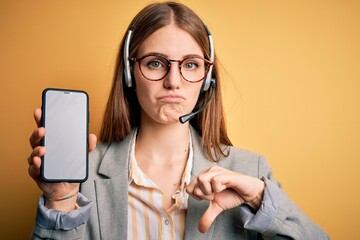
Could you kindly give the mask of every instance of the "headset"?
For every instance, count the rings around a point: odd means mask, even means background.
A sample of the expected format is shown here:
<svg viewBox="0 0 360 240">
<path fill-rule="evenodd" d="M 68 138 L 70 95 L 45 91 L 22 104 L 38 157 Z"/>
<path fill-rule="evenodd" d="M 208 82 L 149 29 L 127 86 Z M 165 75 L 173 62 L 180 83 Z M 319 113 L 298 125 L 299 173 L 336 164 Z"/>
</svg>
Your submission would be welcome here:
<svg viewBox="0 0 360 240">
<path fill-rule="evenodd" d="M 124 78 L 125 86 L 129 88 L 133 86 L 131 69 L 131 65 L 129 57 L 130 45 L 132 34 L 137 22 L 137 19 L 132 25 L 128 31 L 125 40 L 123 52 L 124 68 Z M 209 87 L 215 87 L 216 83 L 216 79 L 212 79 L 212 71 L 213 65 L 211 65 L 204 81 L 203 82 L 200 92 L 201 93 L 205 92 L 211 88 Z M 207 33 L 208 37 L 209 44 L 210 50 L 210 61 L 214 63 L 214 48 L 213 39 L 211 34 L 206 25 L 203 22 L 203 25 Z"/>
<path fill-rule="evenodd" d="M 130 48 L 130 44 L 133 31 L 137 23 L 136 19 L 129 29 L 125 38 L 123 53 L 124 67 L 123 73 L 124 78 L 124 82 L 126 87 L 131 88 L 133 84 L 131 69 L 131 65 L 129 57 Z M 213 93 L 216 86 L 216 79 L 212 77 L 213 63 L 209 68 L 207 75 L 201 86 L 200 93 L 201 94 L 209 90 L 210 89 L 211 91 L 207 100 L 205 104 L 201 108 L 194 112 L 182 116 L 178 119 L 181 123 L 185 123 L 191 119 L 197 114 L 204 110 L 210 101 Z M 206 31 L 208 36 L 210 55 L 210 61 L 214 63 L 214 47 L 212 35 L 206 25 L 203 22 L 203 25 Z"/>
</svg>

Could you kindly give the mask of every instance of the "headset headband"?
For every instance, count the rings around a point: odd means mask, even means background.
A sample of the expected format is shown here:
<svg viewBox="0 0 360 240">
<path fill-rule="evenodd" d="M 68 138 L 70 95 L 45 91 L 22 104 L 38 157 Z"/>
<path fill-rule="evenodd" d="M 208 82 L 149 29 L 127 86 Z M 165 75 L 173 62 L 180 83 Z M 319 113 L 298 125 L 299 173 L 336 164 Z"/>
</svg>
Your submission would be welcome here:
<svg viewBox="0 0 360 240">
<path fill-rule="evenodd" d="M 124 59 L 124 78 L 125 84 L 128 88 L 132 87 L 132 77 L 130 65 L 129 55 L 130 47 L 130 43 L 133 31 L 136 25 L 137 21 L 136 19 L 128 31 L 125 39 L 123 52 L 124 52 L 123 61 Z M 215 79 L 212 79 L 212 73 L 213 65 L 211 65 L 208 72 L 206 77 L 201 87 L 200 93 L 207 91 L 211 86 L 215 86 Z M 206 25 L 203 22 L 203 25 L 206 31 L 208 36 L 210 55 L 210 61 L 214 63 L 214 48 L 212 36 Z"/>
</svg>

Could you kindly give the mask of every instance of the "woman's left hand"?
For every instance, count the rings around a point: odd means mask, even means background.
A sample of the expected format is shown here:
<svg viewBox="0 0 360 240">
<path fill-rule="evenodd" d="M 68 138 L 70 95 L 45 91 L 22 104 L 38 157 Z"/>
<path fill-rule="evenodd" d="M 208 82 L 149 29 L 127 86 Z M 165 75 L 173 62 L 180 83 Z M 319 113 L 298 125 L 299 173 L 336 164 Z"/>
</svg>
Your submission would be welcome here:
<svg viewBox="0 0 360 240">
<path fill-rule="evenodd" d="M 207 232 L 215 218 L 223 211 L 230 209 L 245 203 L 257 211 L 261 205 L 262 200 L 265 187 L 265 183 L 257 178 L 245 175 L 222 168 L 223 167 L 214 166 L 202 171 L 187 187 L 186 191 L 193 197 L 198 200 L 206 200 L 210 201 L 210 205 L 201 218 L 198 227 L 200 232 Z"/>
</svg>

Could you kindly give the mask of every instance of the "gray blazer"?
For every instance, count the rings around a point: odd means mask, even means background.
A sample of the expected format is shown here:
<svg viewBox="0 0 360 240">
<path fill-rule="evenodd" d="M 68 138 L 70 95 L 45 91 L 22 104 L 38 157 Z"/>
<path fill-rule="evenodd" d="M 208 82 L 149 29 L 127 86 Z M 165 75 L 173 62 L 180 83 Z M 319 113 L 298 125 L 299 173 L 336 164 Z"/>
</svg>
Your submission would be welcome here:
<svg viewBox="0 0 360 240">
<path fill-rule="evenodd" d="M 198 221 L 209 205 L 207 201 L 198 201 L 192 198 L 189 199 L 185 231 L 185 239 L 220 239 L 224 240 L 239 239 L 308 239 L 314 240 L 329 239 L 327 235 L 306 216 L 287 196 L 280 188 L 273 176 L 271 170 L 266 161 L 262 156 L 251 152 L 231 147 L 228 157 L 224 157 L 217 162 L 209 161 L 204 153 L 200 143 L 201 139 L 194 129 L 191 129 L 193 141 L 194 157 L 192 172 L 192 179 L 204 169 L 216 165 L 248 175 L 263 178 L 266 184 L 264 200 L 260 209 L 255 213 L 245 205 L 228 210 L 220 214 L 216 219 L 207 233 L 202 234 L 197 230 Z M 131 134 L 122 141 L 109 144 L 99 144 L 91 155 L 89 162 L 89 179 L 81 185 L 81 193 L 93 202 L 89 220 L 84 224 L 72 230 L 67 231 L 46 229 L 36 225 L 33 234 L 33 239 L 127 239 L 128 190 L 129 158 Z"/>
</svg>

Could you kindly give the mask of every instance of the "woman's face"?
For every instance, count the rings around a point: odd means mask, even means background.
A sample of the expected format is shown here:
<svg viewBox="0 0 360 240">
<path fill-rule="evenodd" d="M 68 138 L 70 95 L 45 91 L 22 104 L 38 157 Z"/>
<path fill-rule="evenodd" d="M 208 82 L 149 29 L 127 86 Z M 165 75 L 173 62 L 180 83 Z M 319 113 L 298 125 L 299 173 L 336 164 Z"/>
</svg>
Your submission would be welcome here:
<svg viewBox="0 0 360 240">
<path fill-rule="evenodd" d="M 179 70 L 179 63 L 172 61 L 170 69 L 166 77 L 158 81 L 151 81 L 145 78 L 140 71 L 139 64 L 137 61 L 134 67 L 134 73 L 136 84 L 136 92 L 142 111 L 141 113 L 142 121 L 153 121 L 164 124 L 173 123 L 178 123 L 180 116 L 190 113 L 193 109 L 197 101 L 202 82 L 192 83 L 185 81 L 182 77 Z M 156 31 L 147 38 L 139 47 L 136 58 L 139 58 L 151 53 L 159 54 L 169 59 L 177 60 L 181 60 L 190 55 L 204 56 L 201 48 L 191 35 L 185 31 L 172 24 L 164 27 Z M 158 63 L 154 63 L 155 68 Z"/>
</svg>

